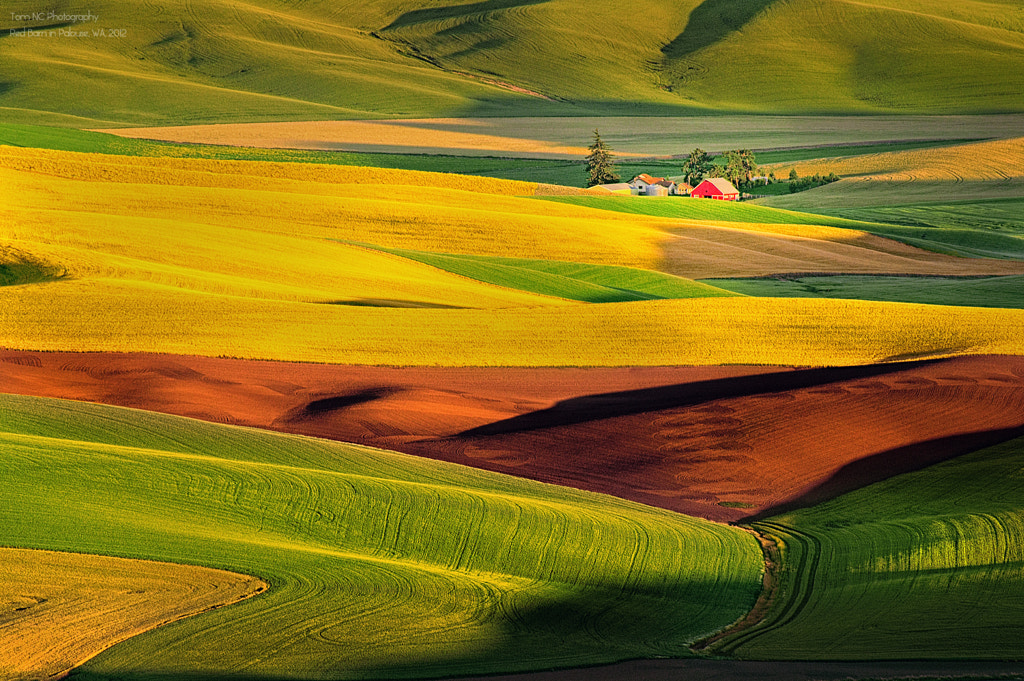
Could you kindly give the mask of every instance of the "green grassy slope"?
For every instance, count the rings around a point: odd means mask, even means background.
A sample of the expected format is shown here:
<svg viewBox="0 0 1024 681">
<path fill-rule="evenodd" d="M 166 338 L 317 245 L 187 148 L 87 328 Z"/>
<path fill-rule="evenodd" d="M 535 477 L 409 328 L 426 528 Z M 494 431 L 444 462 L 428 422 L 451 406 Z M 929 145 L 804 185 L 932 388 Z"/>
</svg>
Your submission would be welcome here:
<svg viewBox="0 0 1024 681">
<path fill-rule="evenodd" d="M 600 303 L 663 299 L 678 299 L 728 296 L 733 294 L 715 286 L 663 273 L 635 268 L 562 261 L 435 253 L 362 244 L 367 247 L 401 256 L 479 281 L 530 292 L 585 302 Z"/>
<path fill-rule="evenodd" d="M 971 109 L 975 111 L 1019 108 L 1021 50 L 1024 45 L 1024 17 L 1004 2 L 947 3 L 940 0 L 914 0 L 908 3 L 889 0 L 802 0 L 778 1 L 712 0 L 695 9 L 686 31 L 665 49 L 670 58 L 666 70 L 670 86 L 682 95 L 720 107 L 736 107 L 758 100 L 764 109 L 778 111 L 837 110 L 928 110 L 934 112 Z M 701 31 L 695 17 L 698 13 L 710 30 Z M 719 38 L 708 45 L 707 33 Z M 752 16 L 750 8 L 765 8 Z M 721 30 L 722 23 L 734 30 Z"/>
<path fill-rule="evenodd" d="M 1024 259 L 1024 223 L 1018 211 L 1024 201 L 1019 199 L 998 199 L 942 205 L 918 204 L 893 207 L 843 208 L 844 192 L 849 186 L 845 181 L 790 196 L 767 199 L 772 204 L 710 201 L 682 198 L 652 199 L 648 197 L 537 197 L 546 200 L 620 212 L 671 218 L 746 223 L 816 225 L 858 230 L 897 240 L 923 249 L 965 257 Z M 818 209 L 827 215 L 804 212 Z M 886 224 L 886 219 L 905 224 Z"/>
<path fill-rule="evenodd" d="M 614 499 L 354 445 L 249 430 L 106 406 L 0 395 L 0 544 L 210 565 L 260 576 L 272 586 L 266 595 L 168 626 L 118 645 L 88 663 L 77 678 L 99 679 L 188 678 L 326 678 L 436 676 L 586 664 L 625 658 L 688 654 L 687 642 L 730 623 L 749 608 L 759 588 L 761 553 L 752 538 L 739 530 Z"/>
<path fill-rule="evenodd" d="M 986 307 L 1024 308 L 1024 276 L 970 278 L 870 276 L 848 276 L 809 276 L 797 278 L 711 279 L 704 281 L 713 286 L 745 295 L 769 297 L 798 297 L 833 298 Z"/>
<path fill-rule="evenodd" d="M 0 27 L 6 37 L 0 42 L 0 83 L 4 84 L 0 98 L 7 119 L 79 126 L 132 123 L 348 118 L 482 110 L 534 99 L 439 70 L 421 61 L 399 54 L 390 44 L 370 36 L 368 28 L 385 24 L 398 9 L 389 2 L 340 4 L 318 1 L 299 4 L 265 0 L 240 5 L 229 0 L 173 0 L 156 6 L 122 0 L 97 0 L 86 7 L 76 2 L 59 3 L 58 11 L 92 13 L 99 21 L 72 24 L 51 30 L 125 31 L 116 37 L 16 37 L 8 32 L 54 25 L 54 21 L 17 21 L 10 16 L 40 11 L 39 4 L 26 0 L 7 2 Z M 41 118 L 33 115 L 35 111 L 56 112 L 62 116 Z"/>
<path fill-rule="evenodd" d="M 876 233 L 934 250 L 944 247 L 957 254 L 1024 259 L 1024 198 L 994 198 L 986 200 L 863 208 L 840 211 L 852 217 L 896 224 L 876 229 Z"/>
<path fill-rule="evenodd" d="M 702 200 L 685 197 L 665 197 L 661 198 L 643 197 L 553 196 L 538 199 L 619 212 L 676 219 L 771 224 L 819 225 L 868 231 L 881 226 L 862 221 L 777 208 L 749 203 Z"/>
<path fill-rule="evenodd" d="M 412 3 L 255 0 L 242 6 L 228 0 L 173 0 L 154 7 L 125 0 L 98 0 L 86 8 L 70 0 L 54 4 L 57 11 L 90 12 L 98 21 L 66 24 L 16 18 L 40 9 L 32 0 L 12 0 L 0 21 L 0 106 L 8 120 L 84 125 L 488 114 L 676 113 L 715 110 L 791 113 L 828 112 L 973 112 L 1020 111 L 1024 80 L 1024 19 L 995 0 L 978 0 L 952 8 L 941 0 L 915 0 L 910 7 L 887 0 L 742 0 L 653 0 L 637 11 L 607 0 L 589 3 L 584 13 L 573 0 L 487 0 L 446 5 L 420 0 Z M 34 38 L 10 33 L 26 29 L 44 31 Z M 86 31 L 86 37 L 61 37 L 60 31 Z"/>
<path fill-rule="evenodd" d="M 919 247 L 969 257 L 1024 258 L 1024 200 L 1019 198 L 1024 189 L 1024 179 L 1012 178 L 1005 180 L 962 182 L 891 182 L 843 181 L 797 194 L 766 199 L 758 201 L 787 210 L 815 210 L 843 219 L 871 221 L 862 229 Z M 968 199 L 950 201 L 951 197 L 972 197 Z"/>
<path fill-rule="evenodd" d="M 1024 625 L 1024 441 L 1019 439 L 864 488 L 816 507 L 770 518 L 754 526 L 782 540 L 784 564 L 779 595 L 764 624 L 725 644 L 722 650 L 743 657 L 801 659 L 972 659 L 991 658 L 1020 659 Z"/>
</svg>

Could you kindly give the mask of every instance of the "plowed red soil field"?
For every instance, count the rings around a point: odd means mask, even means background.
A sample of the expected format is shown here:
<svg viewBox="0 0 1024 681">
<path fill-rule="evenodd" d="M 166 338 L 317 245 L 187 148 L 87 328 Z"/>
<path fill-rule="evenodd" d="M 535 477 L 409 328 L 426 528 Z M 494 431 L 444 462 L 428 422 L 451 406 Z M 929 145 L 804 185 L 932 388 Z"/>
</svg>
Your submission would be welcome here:
<svg viewBox="0 0 1024 681">
<path fill-rule="evenodd" d="M 731 520 L 816 502 L 869 483 L 1024 434 L 1024 357 L 986 356 L 859 367 L 791 370 L 768 367 L 695 367 L 583 369 L 425 368 L 353 367 L 134 354 L 0 352 L 0 391 L 93 401 L 366 444 L 613 495 L 716 520 Z"/>
</svg>

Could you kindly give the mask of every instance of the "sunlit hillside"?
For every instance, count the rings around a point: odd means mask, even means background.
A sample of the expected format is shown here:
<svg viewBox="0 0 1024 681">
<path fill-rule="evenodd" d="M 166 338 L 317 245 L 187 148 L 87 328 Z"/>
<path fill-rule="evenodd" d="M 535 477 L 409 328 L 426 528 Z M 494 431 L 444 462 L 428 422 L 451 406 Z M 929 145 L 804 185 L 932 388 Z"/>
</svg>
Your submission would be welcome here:
<svg viewBox="0 0 1024 681">
<path fill-rule="evenodd" d="M 263 120 L 536 114 L 681 113 L 714 110 L 793 113 L 824 112 L 1019 112 L 1024 81 L 1024 13 L 1010 4 L 990 0 L 953 4 L 940 1 L 848 0 L 653 0 L 634 12 L 611 0 L 589 2 L 584 12 L 573 0 L 497 0 L 442 5 L 424 0 L 411 3 L 255 0 L 242 6 L 228 0 L 172 1 L 155 6 L 116 0 L 56 3 L 56 19 L 31 17 L 40 8 L 30 0 L 12 0 L 0 20 L 0 106 L 8 119 L 74 125 L 157 124 Z"/>
</svg>

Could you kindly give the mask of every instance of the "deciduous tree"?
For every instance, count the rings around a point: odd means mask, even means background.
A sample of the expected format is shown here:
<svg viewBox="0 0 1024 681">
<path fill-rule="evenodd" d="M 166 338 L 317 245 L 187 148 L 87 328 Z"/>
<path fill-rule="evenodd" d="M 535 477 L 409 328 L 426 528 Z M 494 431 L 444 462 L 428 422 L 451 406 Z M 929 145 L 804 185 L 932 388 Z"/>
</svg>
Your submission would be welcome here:
<svg viewBox="0 0 1024 681">
<path fill-rule="evenodd" d="M 702 149 L 696 148 L 690 154 L 682 166 L 682 173 L 686 182 L 692 186 L 696 186 L 707 177 L 714 176 L 715 167 L 711 160 L 710 156 Z"/>
</svg>

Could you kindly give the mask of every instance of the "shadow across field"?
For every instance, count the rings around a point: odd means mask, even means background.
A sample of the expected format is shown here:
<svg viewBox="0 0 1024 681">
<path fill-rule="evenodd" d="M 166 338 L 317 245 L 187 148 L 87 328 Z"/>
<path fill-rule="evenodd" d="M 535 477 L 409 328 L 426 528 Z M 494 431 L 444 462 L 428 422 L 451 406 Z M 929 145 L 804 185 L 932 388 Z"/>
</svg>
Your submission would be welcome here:
<svg viewBox="0 0 1024 681">
<path fill-rule="evenodd" d="M 453 437 L 463 438 L 505 434 L 578 424 L 605 419 L 689 406 L 724 399 L 778 393 L 824 385 L 836 382 L 874 377 L 929 365 L 942 360 L 921 360 L 912 362 L 790 371 L 712 380 L 636 390 L 590 395 L 564 400 L 549 408 L 528 413 L 463 431 Z"/>
<path fill-rule="evenodd" d="M 63 280 L 69 277 L 67 271 L 61 266 L 41 261 L 25 255 L 0 247 L 0 286 L 13 286 Z"/>
<path fill-rule="evenodd" d="M 311 400 L 306 404 L 291 411 L 279 419 L 284 422 L 291 422 L 320 417 L 349 407 L 372 402 L 389 396 L 400 391 L 396 388 L 377 387 Z"/>
<path fill-rule="evenodd" d="M 600 584 L 572 595 L 541 600 L 527 605 L 515 597 L 503 599 L 503 605 L 495 608 L 494 629 L 465 649 L 448 645 L 422 645 L 419 654 L 399 655 L 384 645 L 375 656 L 377 664 L 367 665 L 345 660 L 344 650 L 335 661 L 328 654 L 314 663 L 308 662 L 285 673 L 191 671 L 186 670 L 132 670 L 133 659 L 117 652 L 116 645 L 67 675 L 68 681 L 272 681 L 301 681 L 305 679 L 362 679 L 366 681 L 390 679 L 433 679 L 472 674 L 501 673 L 505 670 L 530 669 L 578 668 L 588 660 L 626 659 L 644 655 L 665 658 L 670 655 L 688 656 L 685 635 L 681 635 L 674 612 L 657 605 L 679 594 L 650 585 L 622 589 Z M 716 583 L 695 580 L 694 593 L 715 594 Z M 538 657 L 538 640 L 555 641 L 554 649 Z M 395 640 L 401 640 L 401 623 L 396 623 Z M 749 603 L 733 603 L 735 608 L 749 607 Z"/>
<path fill-rule="evenodd" d="M 990 447 L 1024 436 L 1024 414 L 1021 414 L 1022 424 L 1018 426 L 956 435 L 919 442 L 862 458 L 846 464 L 831 476 L 809 490 L 794 498 L 766 508 L 739 521 L 743 523 L 752 523 L 785 513 L 814 506 L 860 488 L 976 451 Z"/>
<path fill-rule="evenodd" d="M 776 0 L 706 0 L 692 11 L 684 31 L 662 48 L 662 52 L 668 59 L 685 58 L 722 40 L 731 33 L 740 29 Z"/>
</svg>

